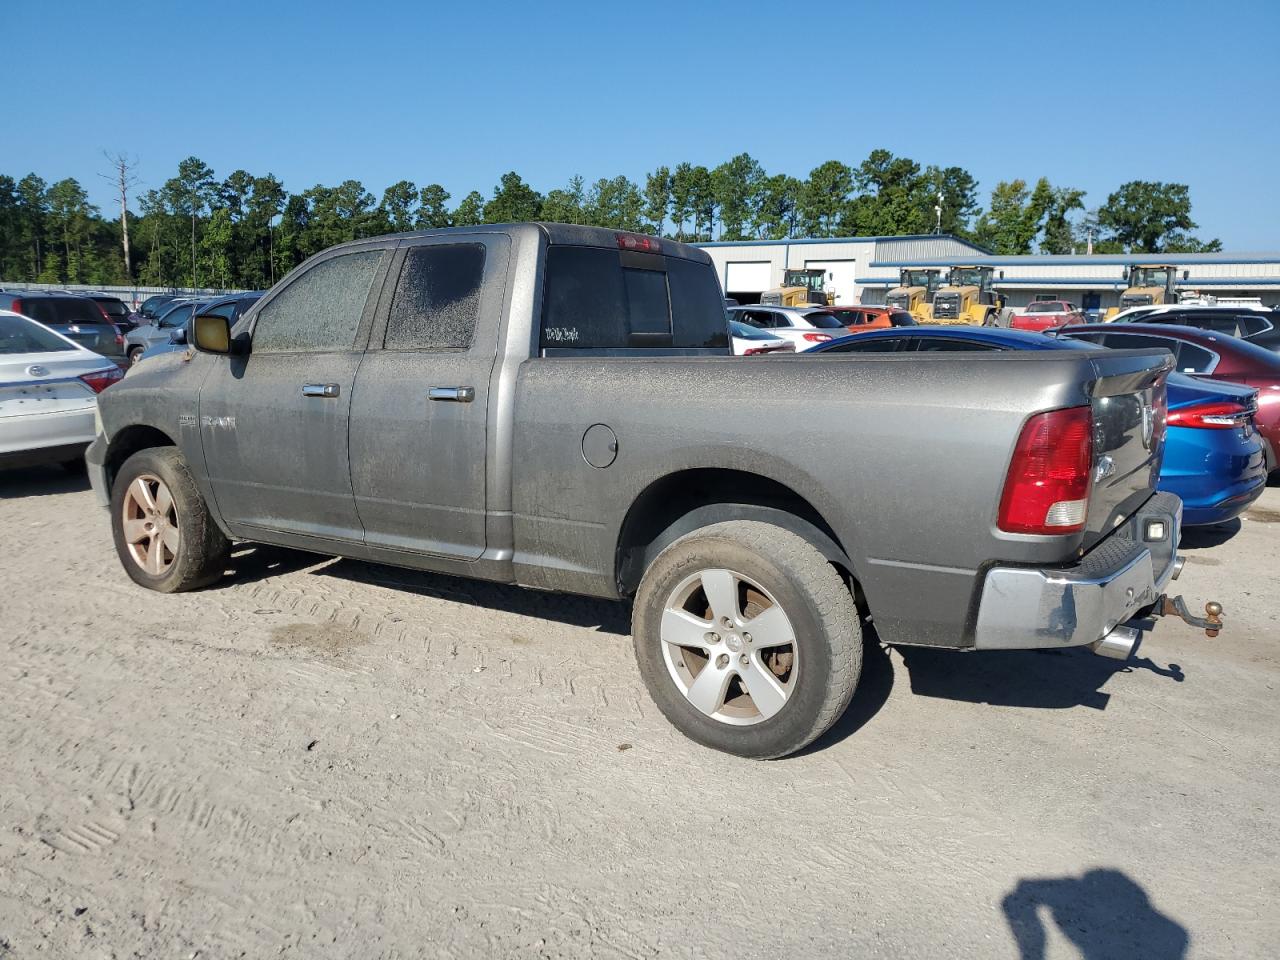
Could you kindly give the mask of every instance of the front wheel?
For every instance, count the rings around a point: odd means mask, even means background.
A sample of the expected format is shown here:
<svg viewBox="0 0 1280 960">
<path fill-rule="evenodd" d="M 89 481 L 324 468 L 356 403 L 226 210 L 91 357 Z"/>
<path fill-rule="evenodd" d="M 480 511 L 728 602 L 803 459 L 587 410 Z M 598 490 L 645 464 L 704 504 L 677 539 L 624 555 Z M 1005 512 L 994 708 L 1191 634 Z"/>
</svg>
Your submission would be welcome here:
<svg viewBox="0 0 1280 960">
<path fill-rule="evenodd" d="M 113 481 L 111 500 L 112 531 L 117 552 L 127 574 L 139 585 L 161 592 L 181 592 L 207 585 L 222 576 L 230 548 L 229 541 L 216 525 L 181 453 L 174 446 L 144 449 L 127 458 Z"/>
<path fill-rule="evenodd" d="M 767 760 L 796 752 L 826 731 L 847 708 L 861 669 L 861 633 L 853 598 L 838 573 L 812 544 L 785 529 L 757 521 L 732 521 L 701 528 L 673 543 L 656 558 L 644 575 L 635 599 L 633 633 L 639 669 L 655 704 L 683 734 L 703 745 L 748 758 Z"/>
</svg>

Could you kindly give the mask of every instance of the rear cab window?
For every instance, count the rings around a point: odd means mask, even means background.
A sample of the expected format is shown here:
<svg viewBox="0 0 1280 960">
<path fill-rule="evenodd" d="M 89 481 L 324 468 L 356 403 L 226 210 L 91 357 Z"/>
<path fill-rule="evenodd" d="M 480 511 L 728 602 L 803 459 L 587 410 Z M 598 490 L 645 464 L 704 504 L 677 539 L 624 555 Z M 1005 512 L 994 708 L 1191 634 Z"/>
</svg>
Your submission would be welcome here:
<svg viewBox="0 0 1280 960">
<path fill-rule="evenodd" d="M 108 322 L 96 303 L 86 298 L 60 297 L 25 298 L 22 302 L 22 313 L 39 322 L 51 325 L 84 324 L 104 324 Z"/>
<path fill-rule="evenodd" d="M 625 352 L 660 349 L 728 353 L 729 335 L 722 294 L 713 266 L 674 256 L 598 247 L 552 244 L 547 248 L 540 347 L 544 356 L 569 355 L 586 351 Z M 735 318 L 755 325 L 749 316 L 735 312 Z"/>
</svg>

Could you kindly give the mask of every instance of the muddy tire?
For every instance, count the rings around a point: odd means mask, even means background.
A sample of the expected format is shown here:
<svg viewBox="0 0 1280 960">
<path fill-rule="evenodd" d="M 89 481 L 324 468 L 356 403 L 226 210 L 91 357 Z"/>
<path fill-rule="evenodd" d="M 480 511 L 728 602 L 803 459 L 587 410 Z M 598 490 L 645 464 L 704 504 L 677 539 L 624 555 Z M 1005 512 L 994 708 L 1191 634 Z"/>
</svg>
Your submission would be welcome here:
<svg viewBox="0 0 1280 960">
<path fill-rule="evenodd" d="M 769 523 L 733 520 L 698 529 L 665 548 L 646 570 L 634 602 L 633 634 L 638 666 L 651 697 L 666 717 L 686 736 L 703 745 L 749 759 L 780 758 L 804 747 L 828 729 L 846 709 L 860 676 L 862 653 L 861 631 L 854 601 L 840 575 L 809 541 Z"/>
<path fill-rule="evenodd" d="M 181 453 L 175 447 L 156 447 L 140 451 L 127 458 L 113 481 L 110 507 L 113 537 L 119 558 L 129 576 L 139 585 L 160 592 L 180 592 L 199 588 L 217 580 L 224 573 L 231 545 L 212 518 Z"/>
<path fill-rule="evenodd" d="M 128 349 L 128 359 L 131 365 L 137 363 L 145 351 L 145 348 L 140 346 L 136 346 Z"/>
</svg>

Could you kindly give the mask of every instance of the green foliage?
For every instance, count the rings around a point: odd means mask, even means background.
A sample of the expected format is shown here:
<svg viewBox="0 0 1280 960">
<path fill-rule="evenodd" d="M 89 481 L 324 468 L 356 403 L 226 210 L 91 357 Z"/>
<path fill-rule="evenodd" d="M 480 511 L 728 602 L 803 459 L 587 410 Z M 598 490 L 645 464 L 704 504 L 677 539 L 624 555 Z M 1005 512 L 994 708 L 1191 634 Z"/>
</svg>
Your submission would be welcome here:
<svg viewBox="0 0 1280 960">
<path fill-rule="evenodd" d="M 104 218 L 73 178 L 49 184 L 34 172 L 18 180 L 0 174 L 0 279 L 63 283 L 177 285 L 266 288 L 309 256 L 338 243 L 388 232 L 540 219 L 660 234 L 688 241 L 942 233 L 974 239 L 1003 254 L 1083 252 L 1091 241 L 1095 252 L 1183 252 L 1221 249 L 1220 241 L 1195 238 L 1187 185 L 1136 181 L 1122 185 L 1098 211 L 1086 212 L 1082 190 L 1019 179 L 997 183 L 986 211 L 979 210 L 977 181 L 962 167 L 927 166 L 878 148 L 855 167 L 834 158 L 815 167 L 805 179 L 770 173 L 744 152 L 712 168 L 689 162 L 657 167 L 639 184 L 622 175 L 587 183 L 580 175 L 543 196 L 513 171 L 502 176 L 489 199 L 472 190 L 451 210 L 449 193 L 439 184 L 392 183 L 377 199 L 356 179 L 290 194 L 278 178 L 235 169 L 221 181 L 199 157 L 184 158 L 172 179 L 133 196 L 138 211 L 129 210 L 134 277 L 125 274 L 118 217 Z"/>
<path fill-rule="evenodd" d="M 1108 196 L 1106 203 L 1098 212 L 1098 222 L 1103 229 L 1109 232 L 1109 238 L 1131 253 L 1196 252 L 1222 249 L 1218 240 L 1203 242 L 1185 233 L 1198 227 L 1191 217 L 1191 204 L 1188 185 L 1183 184 L 1141 181 L 1130 181 Z"/>
<path fill-rule="evenodd" d="M 523 181 L 519 175 L 513 171 L 503 175 L 494 191 L 493 199 L 484 205 L 483 213 L 484 223 L 512 223 L 538 220 L 541 215 L 543 197 Z"/>
</svg>

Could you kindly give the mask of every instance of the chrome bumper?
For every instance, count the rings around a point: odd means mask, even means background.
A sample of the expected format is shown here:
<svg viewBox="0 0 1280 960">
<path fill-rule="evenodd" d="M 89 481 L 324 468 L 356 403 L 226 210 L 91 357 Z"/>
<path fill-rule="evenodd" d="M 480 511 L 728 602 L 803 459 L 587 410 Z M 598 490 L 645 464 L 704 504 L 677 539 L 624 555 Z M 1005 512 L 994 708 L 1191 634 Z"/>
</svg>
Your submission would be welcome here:
<svg viewBox="0 0 1280 960">
<path fill-rule="evenodd" d="M 1158 600 L 1178 568 L 1176 552 L 1181 525 L 1182 505 L 1178 497 L 1161 492 L 1075 566 L 1061 569 L 994 567 L 985 576 L 975 630 L 974 645 L 977 649 L 1056 648 L 1092 644 Z M 1163 522 L 1165 534 L 1158 540 L 1146 539 L 1150 523 Z"/>
</svg>

